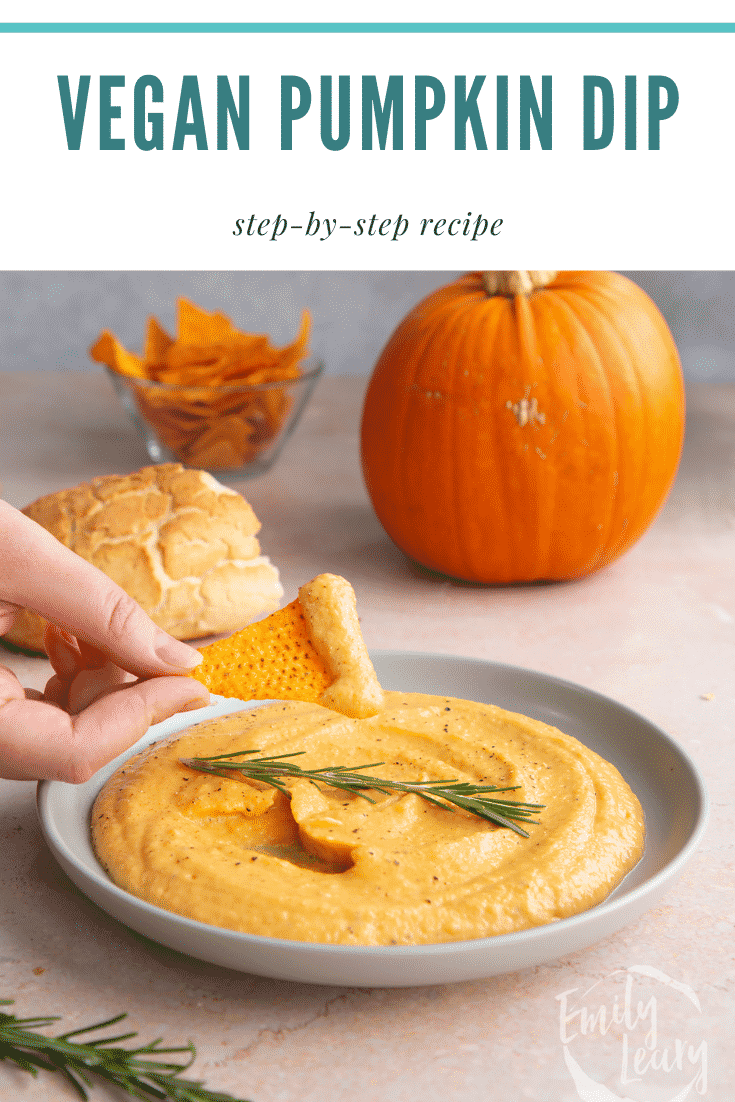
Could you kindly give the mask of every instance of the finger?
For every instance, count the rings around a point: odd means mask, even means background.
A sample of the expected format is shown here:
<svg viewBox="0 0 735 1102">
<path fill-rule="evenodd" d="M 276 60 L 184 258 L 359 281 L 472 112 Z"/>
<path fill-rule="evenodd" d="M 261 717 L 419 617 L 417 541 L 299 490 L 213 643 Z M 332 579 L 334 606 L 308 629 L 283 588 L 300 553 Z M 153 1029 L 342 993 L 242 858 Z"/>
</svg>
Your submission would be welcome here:
<svg viewBox="0 0 735 1102">
<path fill-rule="evenodd" d="M 0 636 L 5 635 L 11 628 L 18 612 L 17 606 L 7 604 L 0 600 Z"/>
<path fill-rule="evenodd" d="M 159 629 L 134 600 L 102 572 L 67 548 L 39 525 L 0 500 L 0 559 L 3 563 L 3 573 L 0 579 L 0 601 L 14 606 L 30 608 L 103 652 L 118 665 L 139 677 L 150 677 L 190 670 L 201 661 L 201 654 Z"/>
<path fill-rule="evenodd" d="M 109 658 L 103 651 L 82 640 L 77 639 L 68 632 L 54 624 L 48 623 L 44 633 L 44 648 L 55 671 L 61 678 L 70 680 L 82 670 L 99 670 L 109 663 Z"/>
<path fill-rule="evenodd" d="M 49 623 L 45 629 L 43 642 L 45 651 L 54 670 L 60 679 L 70 681 L 84 665 L 80 648 L 75 638 L 63 629 L 54 624 Z"/>
<path fill-rule="evenodd" d="M 46 698 L 74 714 L 80 712 L 105 692 L 134 680 L 134 675 L 125 671 L 107 659 L 103 652 L 82 641 L 77 640 L 64 630 L 50 623 L 45 629 L 44 646 L 56 675 L 47 682 L 45 693 Z"/>
<path fill-rule="evenodd" d="M 73 680 L 86 666 L 78 641 L 66 631 L 56 625 L 49 623 L 45 628 L 43 644 L 55 673 L 45 685 L 44 695 L 47 700 L 69 711 L 69 695 Z M 98 665 L 104 664 L 105 659 L 103 655 Z M 86 648 L 88 644 L 81 644 Z"/>
<path fill-rule="evenodd" d="M 113 663 L 107 661 L 100 669 L 82 670 L 78 673 L 70 684 L 66 702 L 66 706 L 71 715 L 75 715 L 81 712 L 104 694 L 117 689 L 122 685 L 131 683 L 136 680 L 134 675 L 128 673 Z"/>
<path fill-rule="evenodd" d="M 44 689 L 43 698 L 47 701 L 68 711 L 68 696 L 71 683 L 67 680 L 63 680 L 55 675 L 47 681 Z"/>
<path fill-rule="evenodd" d="M 21 699 L 25 698 L 25 691 L 17 677 L 9 668 L 0 665 L 0 702 L 10 699 Z"/>
<path fill-rule="evenodd" d="M 77 716 L 72 716 L 51 704 L 28 701 L 13 694 L 13 684 L 0 684 L 0 776 L 15 780 L 53 779 L 73 783 L 81 783 L 87 780 L 102 766 L 142 737 L 150 725 L 177 713 L 203 707 L 208 703 L 209 695 L 202 685 L 192 680 L 179 677 L 164 677 L 124 686 L 100 698 Z"/>
</svg>

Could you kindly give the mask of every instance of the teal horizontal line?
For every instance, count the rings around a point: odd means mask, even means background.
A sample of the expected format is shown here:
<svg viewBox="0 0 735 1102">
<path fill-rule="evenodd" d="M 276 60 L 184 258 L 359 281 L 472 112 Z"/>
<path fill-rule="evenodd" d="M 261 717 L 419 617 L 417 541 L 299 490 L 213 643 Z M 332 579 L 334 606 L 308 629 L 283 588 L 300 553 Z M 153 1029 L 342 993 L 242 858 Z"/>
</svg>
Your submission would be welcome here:
<svg viewBox="0 0 735 1102">
<path fill-rule="evenodd" d="M 200 23 L 151 22 L 147 23 L 99 22 L 80 22 L 8 23 L 0 23 L 0 33 L 270 33 L 353 33 L 426 33 L 515 33 L 665 33 L 735 33 L 735 22 L 640 22 L 636 23 L 582 22 L 559 23 L 555 22 L 494 23 L 484 22 L 397 22 L 393 23 L 339 22 L 242 23 L 238 22 Z"/>
</svg>

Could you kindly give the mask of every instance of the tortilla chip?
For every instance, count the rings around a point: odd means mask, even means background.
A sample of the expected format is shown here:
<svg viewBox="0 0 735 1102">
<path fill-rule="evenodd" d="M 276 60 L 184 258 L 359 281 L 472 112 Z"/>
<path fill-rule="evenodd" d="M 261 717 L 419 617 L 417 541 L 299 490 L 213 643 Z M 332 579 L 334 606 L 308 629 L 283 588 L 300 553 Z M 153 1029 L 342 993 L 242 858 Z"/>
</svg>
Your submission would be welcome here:
<svg viewBox="0 0 735 1102">
<path fill-rule="evenodd" d="M 104 363 L 120 374 L 134 378 L 143 378 L 147 377 L 145 366 L 139 357 L 127 351 L 109 331 L 104 331 L 90 350 L 90 357 L 99 362 Z"/>
<path fill-rule="evenodd" d="M 147 368 L 160 364 L 165 364 L 167 356 L 174 342 L 155 317 L 149 318 L 144 353 L 144 362 Z"/>
<path fill-rule="evenodd" d="M 283 699 L 316 702 L 332 681 L 310 638 L 301 604 L 298 598 L 284 608 L 245 628 L 228 638 L 200 648 L 205 660 L 193 671 L 192 676 L 218 695 L 246 700 Z"/>
</svg>

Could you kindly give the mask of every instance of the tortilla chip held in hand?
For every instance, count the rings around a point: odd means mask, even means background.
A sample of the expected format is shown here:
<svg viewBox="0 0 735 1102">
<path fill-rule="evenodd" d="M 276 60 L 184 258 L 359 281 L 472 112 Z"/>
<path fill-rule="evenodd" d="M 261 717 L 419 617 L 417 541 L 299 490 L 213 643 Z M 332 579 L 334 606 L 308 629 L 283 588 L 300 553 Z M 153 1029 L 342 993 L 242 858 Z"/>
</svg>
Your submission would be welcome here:
<svg viewBox="0 0 735 1102">
<path fill-rule="evenodd" d="M 314 702 L 353 718 L 364 718 L 377 714 L 383 707 L 383 694 L 363 640 L 357 615 L 354 591 L 346 579 L 325 573 L 300 588 L 298 598 L 284 608 L 225 639 L 201 648 L 204 660 L 192 675 L 215 694 L 247 700 L 282 699 Z"/>
</svg>

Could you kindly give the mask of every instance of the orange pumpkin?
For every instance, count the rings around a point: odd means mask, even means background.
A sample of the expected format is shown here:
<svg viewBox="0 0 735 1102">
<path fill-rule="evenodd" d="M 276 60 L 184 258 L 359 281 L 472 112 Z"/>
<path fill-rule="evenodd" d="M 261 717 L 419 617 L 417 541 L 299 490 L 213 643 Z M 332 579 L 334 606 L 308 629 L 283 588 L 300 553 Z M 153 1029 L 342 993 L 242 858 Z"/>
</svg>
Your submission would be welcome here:
<svg viewBox="0 0 735 1102">
<path fill-rule="evenodd" d="M 361 435 L 364 477 L 377 514 L 390 537 L 405 553 L 426 567 L 458 578 L 488 583 L 575 578 L 602 568 L 631 546 L 652 522 L 673 482 L 682 446 L 684 423 L 684 389 L 678 353 L 665 321 L 648 295 L 626 278 L 613 272 L 472 272 L 427 297 L 399 325 L 379 358 L 365 398 Z"/>
</svg>

